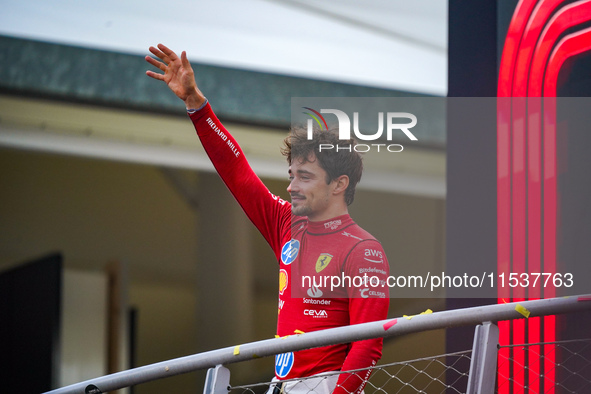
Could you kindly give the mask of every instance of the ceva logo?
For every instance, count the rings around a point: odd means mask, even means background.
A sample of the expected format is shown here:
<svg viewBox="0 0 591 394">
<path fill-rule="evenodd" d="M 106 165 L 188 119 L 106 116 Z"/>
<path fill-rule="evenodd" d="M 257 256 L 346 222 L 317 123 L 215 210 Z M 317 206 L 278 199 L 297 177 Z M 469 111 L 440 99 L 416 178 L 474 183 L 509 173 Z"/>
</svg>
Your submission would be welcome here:
<svg viewBox="0 0 591 394">
<path fill-rule="evenodd" d="M 321 310 L 307 309 L 302 313 L 306 316 L 311 316 L 314 318 L 326 318 L 329 316 L 328 315 L 326 310 Z"/>
<path fill-rule="evenodd" d="M 386 119 L 386 140 L 391 141 L 395 131 L 402 131 L 406 137 L 413 141 L 418 141 L 416 137 L 409 129 L 413 128 L 417 123 L 417 119 L 414 114 L 405 112 L 387 112 L 385 116 L 383 111 L 378 113 L 378 130 L 373 134 L 362 134 L 359 129 L 359 112 L 353 112 L 353 132 L 356 138 L 363 141 L 374 141 L 382 137 L 384 133 L 384 119 Z M 302 107 L 311 112 L 303 112 L 312 118 L 307 120 L 307 139 L 312 140 L 314 120 L 322 130 L 328 129 L 326 120 L 322 114 L 332 114 L 336 116 L 338 121 L 339 140 L 347 140 L 351 139 L 351 121 L 348 115 L 343 111 L 336 109 L 320 109 L 320 112 L 308 107 Z M 403 149 L 402 145 L 396 144 L 387 145 L 385 144 L 371 144 L 379 150 L 381 145 L 391 152 L 399 152 Z M 366 152 L 371 149 L 370 145 L 364 144 L 359 144 L 353 148 L 358 152 Z M 319 150 L 335 149 L 334 145 L 328 144 L 321 144 Z M 346 150 L 351 151 L 351 147 L 339 147 L 338 145 L 337 150 Z M 395 123 L 394 119 L 407 119 L 407 122 Z"/>
</svg>

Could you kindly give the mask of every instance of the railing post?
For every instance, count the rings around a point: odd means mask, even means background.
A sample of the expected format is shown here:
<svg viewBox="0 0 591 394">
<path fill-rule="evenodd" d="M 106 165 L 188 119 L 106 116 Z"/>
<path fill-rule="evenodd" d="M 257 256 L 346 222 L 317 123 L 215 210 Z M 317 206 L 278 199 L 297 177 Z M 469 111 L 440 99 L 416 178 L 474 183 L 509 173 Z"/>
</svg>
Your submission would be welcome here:
<svg viewBox="0 0 591 394">
<path fill-rule="evenodd" d="M 230 371 L 222 365 L 217 365 L 216 367 L 208 369 L 203 394 L 225 394 L 229 393 L 230 381 Z"/>
<path fill-rule="evenodd" d="M 497 369 L 497 358 L 499 334 L 499 330 L 496 324 L 489 322 L 485 322 L 481 325 L 476 326 L 473 347 L 468 383 L 466 394 L 493 394 L 495 390 L 496 375 Z"/>
</svg>

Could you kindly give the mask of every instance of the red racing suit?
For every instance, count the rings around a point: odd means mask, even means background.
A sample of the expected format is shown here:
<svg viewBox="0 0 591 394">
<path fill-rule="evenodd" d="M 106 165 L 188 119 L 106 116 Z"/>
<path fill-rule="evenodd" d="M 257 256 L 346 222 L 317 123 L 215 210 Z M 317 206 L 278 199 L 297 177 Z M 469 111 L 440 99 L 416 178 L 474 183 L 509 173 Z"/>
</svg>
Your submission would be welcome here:
<svg viewBox="0 0 591 394">
<path fill-rule="evenodd" d="M 273 250 L 279 263 L 279 301 L 277 331 L 278 337 L 355 324 L 386 319 L 389 303 L 389 294 L 385 284 L 390 268 L 381 244 L 373 237 L 361 228 L 347 214 L 324 222 L 310 222 L 304 217 L 292 216 L 290 203 L 270 193 L 249 165 L 240 147 L 217 118 L 208 103 L 200 110 L 190 115 L 198 135 L 215 168 L 248 217 L 262 234 Z M 346 371 L 373 366 L 380 359 L 383 339 L 379 338 L 283 354 L 276 356 L 276 377 L 281 380 L 308 376 L 331 371 Z M 334 393 L 360 393 L 370 372 L 363 372 L 358 375 L 352 374 L 341 374 Z"/>
</svg>

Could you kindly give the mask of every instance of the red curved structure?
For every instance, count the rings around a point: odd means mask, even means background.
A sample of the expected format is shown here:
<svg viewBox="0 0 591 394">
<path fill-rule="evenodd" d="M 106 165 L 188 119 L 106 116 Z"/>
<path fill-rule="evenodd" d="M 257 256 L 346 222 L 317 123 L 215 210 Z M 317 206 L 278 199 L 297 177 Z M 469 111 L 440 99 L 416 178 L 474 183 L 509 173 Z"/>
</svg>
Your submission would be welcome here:
<svg viewBox="0 0 591 394">
<path fill-rule="evenodd" d="M 498 80 L 497 137 L 497 251 L 498 272 L 556 272 L 558 266 L 556 248 L 558 198 L 557 185 L 558 170 L 556 156 L 557 136 L 555 99 L 559 85 L 558 77 L 565 64 L 579 55 L 591 51 L 591 28 L 583 28 L 591 19 L 591 0 L 571 2 L 560 0 L 521 0 L 516 8 L 508 30 L 501 58 Z M 552 345 L 529 347 L 527 351 L 513 348 L 510 362 L 499 364 L 498 393 L 513 393 L 536 392 L 553 393 L 555 350 Z M 551 342 L 556 340 L 556 324 L 554 315 L 542 319 L 531 319 L 527 321 L 501 322 L 501 344 Z M 545 288 L 542 292 L 539 287 L 504 289 L 499 286 L 499 302 L 552 297 L 556 295 L 555 288 Z M 501 351 L 508 360 L 511 351 L 504 347 Z M 508 380 L 511 375 L 514 379 L 511 385 Z M 544 362 L 540 362 L 542 354 Z"/>
</svg>

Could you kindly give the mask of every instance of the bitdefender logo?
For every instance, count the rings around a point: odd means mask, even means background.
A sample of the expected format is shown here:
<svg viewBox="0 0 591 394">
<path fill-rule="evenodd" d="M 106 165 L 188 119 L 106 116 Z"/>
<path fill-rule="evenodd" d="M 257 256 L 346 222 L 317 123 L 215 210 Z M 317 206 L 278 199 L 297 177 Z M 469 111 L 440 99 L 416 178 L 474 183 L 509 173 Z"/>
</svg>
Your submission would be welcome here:
<svg viewBox="0 0 591 394">
<path fill-rule="evenodd" d="M 418 140 L 414 134 L 409 130 L 417 125 L 417 118 L 414 114 L 405 112 L 387 112 L 385 116 L 383 112 L 378 112 L 378 130 L 372 134 L 361 134 L 359 126 L 359 112 L 353 112 L 353 127 L 351 128 L 351 121 L 348 115 L 343 111 L 336 109 L 321 109 L 317 111 L 309 107 L 302 107 L 311 112 L 303 112 L 312 118 L 307 120 L 307 137 L 310 141 L 313 137 L 314 122 L 316 122 L 321 131 L 329 129 L 325 117 L 321 114 L 332 114 L 336 116 L 338 123 L 339 140 L 351 140 L 351 129 L 358 140 L 365 141 L 375 141 L 383 137 L 384 131 L 384 119 L 386 119 L 386 139 L 389 143 L 362 143 L 351 146 L 335 146 L 332 144 L 319 144 L 319 151 L 328 150 L 344 150 L 349 151 L 353 150 L 360 153 L 367 152 L 371 150 L 394 152 L 402 152 L 403 148 L 402 144 L 391 144 L 394 135 L 401 132 L 412 141 Z M 400 122 L 401 119 L 406 119 L 407 121 Z"/>
</svg>

